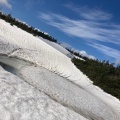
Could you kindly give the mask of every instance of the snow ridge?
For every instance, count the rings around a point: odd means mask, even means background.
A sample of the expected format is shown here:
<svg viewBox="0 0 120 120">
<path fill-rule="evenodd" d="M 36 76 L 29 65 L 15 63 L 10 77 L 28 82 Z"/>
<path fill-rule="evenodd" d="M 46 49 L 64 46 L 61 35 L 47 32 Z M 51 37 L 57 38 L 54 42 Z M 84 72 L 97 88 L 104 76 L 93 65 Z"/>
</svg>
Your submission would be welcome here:
<svg viewBox="0 0 120 120">
<path fill-rule="evenodd" d="M 91 120 L 93 119 L 96 120 L 119 120 L 120 118 L 120 101 L 114 97 L 104 92 L 99 88 L 93 85 L 92 83 L 87 76 L 83 75 L 83 73 L 77 69 L 68 57 L 38 38 L 37 38 L 30 34 L 20 29 L 15 26 L 13 27 L 8 23 L 2 20 L 0 20 L 0 53 L 1 55 L 5 55 L 9 57 L 16 58 L 30 62 L 37 66 L 37 67 L 25 67 L 21 68 L 21 62 L 18 64 L 14 65 L 14 61 L 10 62 L 9 59 L 5 60 L 4 59 L 0 59 L 1 62 L 6 63 L 18 69 L 26 81 L 38 89 L 41 90 L 50 96 L 54 95 L 53 96 L 57 101 L 62 100 L 63 104 L 69 105 L 80 114 L 82 114 Z M 46 69 L 50 72 L 52 72 L 50 75 L 51 77 L 53 73 L 56 77 L 55 73 L 60 76 L 62 76 L 55 81 L 52 78 L 50 82 L 48 78 L 45 74 L 45 71 L 39 72 L 37 72 L 43 69 L 38 68 L 38 66 Z M 6 106 L 0 106 L 2 108 L 6 111 Z M 49 88 L 49 84 L 51 84 L 53 83 L 55 84 L 51 85 L 50 90 Z M 62 82 L 62 78 L 63 76 L 64 81 L 63 83 Z M 42 76 L 42 77 L 43 78 L 39 79 L 38 78 Z M 61 83 L 61 85 L 56 85 L 60 83 Z M 67 87 L 66 89 L 66 85 L 70 85 Z M 55 86 L 59 87 L 61 88 L 56 88 Z M 41 87 L 41 83 L 43 82 L 42 86 Z M 1 99 L 3 96 L 0 95 Z M 57 83 L 55 82 L 58 80 L 59 80 Z M 80 104 L 81 100 L 83 102 Z M 72 91 L 73 89 L 73 93 L 72 95 Z M 66 83 L 65 85 L 63 84 L 64 83 Z M 0 103 L 4 103 L 4 100 L 3 102 Z M 81 92 L 78 91 L 81 90 Z M 35 73 L 33 74 L 30 73 Z M 45 80 L 43 81 L 40 80 Z M 48 92 L 51 91 L 50 93 Z M 7 95 L 6 93 L 5 96 Z M 71 98 L 70 100 L 68 99 Z M 9 110 L 8 113 L 9 115 Z"/>
<path fill-rule="evenodd" d="M 78 84 L 85 86 L 89 85 L 91 83 L 89 79 L 86 76 L 82 77 L 81 77 L 83 73 L 81 72 L 72 64 L 71 59 L 70 59 L 66 56 L 57 50 L 47 44 L 38 38 L 36 38 L 32 35 L 14 26 L 13 28 L 9 23 L 3 22 L 1 19 L 0 21 L 0 26 L 1 24 L 0 31 L 1 37 L 3 37 L 2 42 L 6 42 L 3 44 L 8 44 L 6 45 L 12 44 L 12 49 L 15 48 L 23 48 L 18 51 L 14 52 L 14 54 L 11 54 L 11 56 L 18 57 L 34 63 L 38 64 L 38 65 L 47 69 L 58 74 L 71 80 L 72 81 L 76 82 Z M 11 51 L 11 47 L 4 46 L 3 50 L 4 52 L 6 49 L 6 52 Z M 3 45 L 1 45 L 2 46 L 3 48 Z M 83 80 L 80 80 L 81 79 Z"/>
</svg>

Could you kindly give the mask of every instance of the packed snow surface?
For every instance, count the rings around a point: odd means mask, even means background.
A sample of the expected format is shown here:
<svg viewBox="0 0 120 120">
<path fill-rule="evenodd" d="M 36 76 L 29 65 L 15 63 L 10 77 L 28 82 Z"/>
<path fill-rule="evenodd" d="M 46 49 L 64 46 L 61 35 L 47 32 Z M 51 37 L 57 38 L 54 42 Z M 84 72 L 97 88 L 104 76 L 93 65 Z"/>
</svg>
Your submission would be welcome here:
<svg viewBox="0 0 120 120">
<path fill-rule="evenodd" d="M 74 120 L 72 119 L 79 120 L 88 120 L 83 117 L 79 115 L 79 114 L 71 110 L 52 100 L 46 95 L 34 87 L 28 84 L 27 83 L 16 76 L 10 73 L 5 71 L 0 67 L 0 120 Z"/>
<path fill-rule="evenodd" d="M 60 45 L 54 42 L 52 42 L 46 39 L 44 39 L 41 37 L 39 37 L 41 41 L 42 40 L 43 41 L 54 48 L 62 53 L 70 58 L 73 58 L 75 56 L 73 55 L 68 51 Z"/>
<path fill-rule="evenodd" d="M 69 58 L 64 54 L 48 44 L 43 41 L 20 29 L 15 26 L 12 26 L 4 21 L 0 19 L 0 61 L 8 67 L 4 67 L 11 73 L 6 72 L 0 67 L 0 86 L 1 84 L 0 91 L 0 114 L 3 116 L 0 119 L 7 120 L 34 120 L 41 119 L 48 120 L 46 119 L 53 120 L 66 120 L 73 119 L 78 120 L 76 119 L 82 120 L 86 119 L 93 120 L 120 120 L 120 101 L 114 97 L 104 92 L 99 88 L 93 85 L 89 78 L 76 68 Z M 41 97 L 47 95 L 46 98 L 45 104 L 52 106 L 52 102 L 59 108 L 60 105 L 65 111 L 68 110 L 67 112 L 56 112 L 56 109 L 50 107 L 50 111 L 54 110 L 53 111 L 51 116 L 47 111 L 46 113 L 46 107 L 39 107 L 36 100 L 40 100 L 41 99 L 36 97 Z M 28 95 L 32 96 L 33 100 L 30 105 Z M 63 117 L 67 115 L 65 114 L 69 114 L 68 117 Z M 17 75 L 19 77 L 15 77 L 13 74 Z M 59 113 L 56 116 L 52 115 Z M 70 119 L 69 115 L 73 116 Z M 32 91 L 30 93 L 26 93 L 30 91 L 28 90 Z M 7 116 L 4 116 L 6 112 Z M 49 118 L 43 118 L 47 116 Z M 49 99 L 51 102 L 48 103 Z M 19 94 L 19 89 L 21 90 Z M 63 105 L 67 107 L 63 107 Z M 7 75 L 3 74 L 6 73 Z"/>
</svg>

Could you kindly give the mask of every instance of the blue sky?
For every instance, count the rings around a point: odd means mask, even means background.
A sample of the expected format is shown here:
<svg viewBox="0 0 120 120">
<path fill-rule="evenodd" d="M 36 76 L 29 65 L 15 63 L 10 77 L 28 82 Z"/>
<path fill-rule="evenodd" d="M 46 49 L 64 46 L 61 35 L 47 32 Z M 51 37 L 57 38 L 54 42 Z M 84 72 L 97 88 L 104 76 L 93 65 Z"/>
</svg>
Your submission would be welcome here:
<svg viewBox="0 0 120 120">
<path fill-rule="evenodd" d="M 88 56 L 89 57 L 94 58 L 101 60 L 108 60 L 112 63 L 120 64 L 120 17 L 119 13 L 120 9 L 120 0 L 18 0 L 0 0 L 0 5 L 3 11 L 7 13 L 11 13 L 12 15 L 13 16 L 33 26 L 38 28 L 43 31 L 48 33 L 55 38 L 60 42 L 67 46 L 71 48 L 73 48 L 82 54 L 84 54 Z"/>
</svg>

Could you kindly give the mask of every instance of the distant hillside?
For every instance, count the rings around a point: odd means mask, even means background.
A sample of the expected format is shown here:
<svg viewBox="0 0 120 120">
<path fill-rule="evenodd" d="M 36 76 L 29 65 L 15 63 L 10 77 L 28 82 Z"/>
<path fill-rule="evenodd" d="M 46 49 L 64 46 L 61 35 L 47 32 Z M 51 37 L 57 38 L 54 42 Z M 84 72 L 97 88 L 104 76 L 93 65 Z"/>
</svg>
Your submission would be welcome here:
<svg viewBox="0 0 120 120">
<path fill-rule="evenodd" d="M 109 64 L 109 63 L 110 62 L 106 61 L 101 62 L 97 60 L 94 60 L 86 58 L 85 61 L 82 61 L 78 59 L 74 58 L 73 57 L 72 61 L 76 66 L 79 69 L 90 78 L 93 82 L 93 84 L 97 85 L 98 86 L 104 90 L 106 92 L 116 97 L 120 100 L 120 65 L 119 65 L 116 67 L 115 68 L 113 64 Z"/>
</svg>

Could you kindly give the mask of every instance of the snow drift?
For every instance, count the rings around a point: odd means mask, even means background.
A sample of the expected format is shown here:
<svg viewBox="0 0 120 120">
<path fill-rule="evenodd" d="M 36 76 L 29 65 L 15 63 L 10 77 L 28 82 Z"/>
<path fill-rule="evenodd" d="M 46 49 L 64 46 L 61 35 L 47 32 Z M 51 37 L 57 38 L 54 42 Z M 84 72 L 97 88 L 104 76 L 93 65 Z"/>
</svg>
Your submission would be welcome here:
<svg viewBox="0 0 120 120">
<path fill-rule="evenodd" d="M 16 76 L 10 73 L 5 71 L 0 67 L 0 120 L 74 120 L 72 119 L 79 120 L 88 120 L 71 110 L 52 100 L 46 95 L 34 87 L 28 84 L 27 83 Z"/>
<path fill-rule="evenodd" d="M 46 39 L 41 38 L 43 37 L 38 37 L 38 38 L 46 43 L 54 48 L 62 53 L 70 58 L 73 58 L 75 56 L 72 54 L 67 50 L 60 45 L 54 42 L 52 42 Z"/>
<path fill-rule="evenodd" d="M 76 112 L 80 114 L 79 115 L 82 115 L 90 120 L 119 120 L 120 118 L 120 101 L 114 97 L 110 95 L 105 93 L 99 88 L 93 85 L 92 83 L 87 76 L 83 75 L 83 73 L 76 68 L 72 63 L 70 58 L 69 58 L 65 55 L 51 46 L 47 44 L 43 41 L 24 31 L 3 21 L 4 20 L 0 20 L 0 56 L 1 54 L 0 60 L 1 62 L 6 64 L 18 70 L 16 74 L 16 76 L 19 72 L 19 77 L 25 81 L 30 84 L 36 89 L 41 91 L 46 94 L 53 99 L 58 102 L 70 109 L 74 110 Z M 13 107 L 9 107 L 10 104 L 11 106 L 11 102 L 8 98 L 6 101 L 7 101 L 8 105 L 5 105 L 4 100 L 0 103 L 4 105 L 4 106 L 0 105 L 0 109 L 4 109 L 4 112 L 0 111 L 3 115 L 5 110 L 7 114 L 6 108 L 7 109 L 12 110 L 12 114 L 16 113 L 14 112 L 13 111 Z M 26 64 L 21 65 L 21 60 L 27 61 L 24 63 Z M 0 94 L 0 98 L 2 99 L 3 98 L 2 94 Z M 80 118 L 79 117 L 75 119 L 85 119 L 83 118 L 84 117 Z M 34 64 L 29 66 L 30 65 L 26 63 Z M 1 87 L 0 90 L 4 91 Z M 7 58 L 3 58 L 4 55 Z M 19 103 L 17 103 L 13 105 L 17 105 Z M 15 60 L 10 60 L 12 58 Z M 6 98 L 7 94 L 5 94 Z M 26 120 L 28 120 L 28 118 L 26 118 Z M 24 119 L 25 120 L 25 117 L 24 115 Z M 12 97 L 11 100 L 13 100 Z M 63 119 L 62 116 L 61 119 Z M 19 119 L 22 120 L 22 118 Z M 15 59 L 17 58 L 18 60 Z M 14 78 L 17 79 L 19 78 Z M 29 104 L 25 105 L 26 106 Z M 9 115 L 9 110 L 8 113 Z M 22 117 L 22 112 L 21 115 Z M 34 117 L 33 120 L 35 119 Z M 53 119 L 55 118 L 50 118 Z"/>
</svg>

